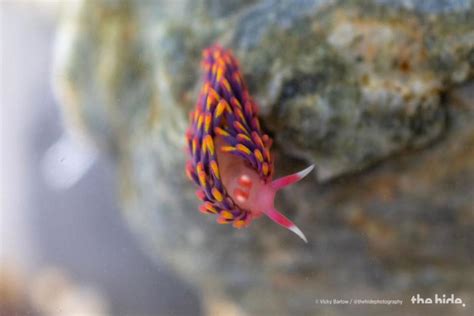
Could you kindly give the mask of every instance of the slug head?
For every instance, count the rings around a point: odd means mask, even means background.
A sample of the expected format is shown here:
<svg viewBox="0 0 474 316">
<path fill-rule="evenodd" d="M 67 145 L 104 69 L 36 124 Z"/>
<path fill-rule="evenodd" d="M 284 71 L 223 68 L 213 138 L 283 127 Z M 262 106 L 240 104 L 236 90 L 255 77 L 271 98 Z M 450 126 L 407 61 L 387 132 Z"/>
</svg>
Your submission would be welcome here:
<svg viewBox="0 0 474 316">
<path fill-rule="evenodd" d="M 286 217 L 275 209 L 274 204 L 275 196 L 277 191 L 282 188 L 290 185 L 300 180 L 312 171 L 313 165 L 297 173 L 272 181 L 272 178 L 262 179 L 258 173 L 242 159 L 236 155 L 218 150 L 218 159 L 223 183 L 228 193 L 240 208 L 250 211 L 253 220 L 265 214 L 273 221 L 297 234 L 300 238 L 307 242 L 306 238 L 300 229 Z M 218 138 L 216 139 L 217 149 L 224 141 Z"/>
</svg>

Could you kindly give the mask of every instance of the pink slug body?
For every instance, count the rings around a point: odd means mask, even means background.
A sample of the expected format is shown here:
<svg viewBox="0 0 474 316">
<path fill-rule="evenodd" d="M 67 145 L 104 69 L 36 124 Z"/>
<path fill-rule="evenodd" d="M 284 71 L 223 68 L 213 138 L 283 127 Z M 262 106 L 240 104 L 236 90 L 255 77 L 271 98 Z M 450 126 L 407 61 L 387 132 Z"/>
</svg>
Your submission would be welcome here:
<svg viewBox="0 0 474 316">
<path fill-rule="evenodd" d="M 273 163 L 270 153 L 271 141 L 268 135 L 262 133 L 257 115 L 257 107 L 250 96 L 241 76 L 237 62 L 230 51 L 215 45 L 203 51 L 202 65 L 205 71 L 205 82 L 201 91 L 195 110 L 190 113 L 190 125 L 186 133 L 189 157 L 186 167 L 186 174 L 201 188 L 195 193 L 203 202 L 199 210 L 204 213 L 217 215 L 217 222 L 222 224 L 231 223 L 237 228 L 245 227 L 254 219 L 259 218 L 264 214 L 280 225 L 294 232 L 306 242 L 306 237 L 292 222 L 274 208 L 274 200 L 276 191 L 301 179 L 312 170 L 313 166 L 294 174 L 272 181 Z"/>
</svg>

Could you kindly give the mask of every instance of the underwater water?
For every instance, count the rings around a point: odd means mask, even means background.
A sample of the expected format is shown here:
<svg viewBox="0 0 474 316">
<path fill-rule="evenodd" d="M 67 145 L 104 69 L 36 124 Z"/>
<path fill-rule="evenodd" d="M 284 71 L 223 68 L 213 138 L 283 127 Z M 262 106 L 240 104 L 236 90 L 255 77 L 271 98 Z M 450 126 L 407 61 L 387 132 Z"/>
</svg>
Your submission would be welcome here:
<svg viewBox="0 0 474 316">
<path fill-rule="evenodd" d="M 166 1 L 27 1 L 1 1 L 1 98 L 0 315 L 346 315 L 404 315 L 409 314 L 472 315 L 474 300 L 474 80 L 474 3 L 470 1 L 331 1 L 320 0 Z M 271 181 L 291 174 L 295 175 L 271 186 Z M 302 173 L 296 173 L 314 164 L 314 170 Z M 217 43 L 222 49 L 206 49 Z"/>
</svg>

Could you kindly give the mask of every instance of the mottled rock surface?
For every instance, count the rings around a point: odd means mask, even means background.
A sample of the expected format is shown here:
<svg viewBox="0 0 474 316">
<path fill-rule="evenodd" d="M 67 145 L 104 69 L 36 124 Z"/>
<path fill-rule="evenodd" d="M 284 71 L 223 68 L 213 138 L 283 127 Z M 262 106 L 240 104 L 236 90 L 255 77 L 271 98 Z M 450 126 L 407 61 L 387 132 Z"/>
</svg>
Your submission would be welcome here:
<svg viewBox="0 0 474 316">
<path fill-rule="evenodd" d="M 66 12 L 60 34 L 55 81 L 65 108 L 66 119 L 116 156 L 122 177 L 123 208 L 127 219 L 151 255 L 165 259 L 176 271 L 201 287 L 206 301 L 233 305 L 236 313 L 285 315 L 338 314 L 349 312 L 356 315 L 415 313 L 469 315 L 474 303 L 474 107 L 474 3 L 470 1 L 329 1 L 321 0 L 277 1 L 158 1 L 105 1 L 83 2 Z M 281 193 L 276 205 L 298 224 L 310 241 L 307 245 L 265 219 L 244 230 L 218 225 L 199 213 L 193 187 L 184 177 L 184 134 L 188 112 L 194 104 L 200 84 L 200 51 L 215 41 L 233 49 L 239 59 L 248 85 L 260 106 L 263 127 L 274 137 L 277 174 L 291 173 L 311 163 L 317 163 L 317 176 Z M 403 307 L 371 306 L 336 306 L 314 304 L 318 298 L 388 298 L 405 300 Z M 408 299 L 417 293 L 427 296 L 437 293 L 453 293 L 467 301 L 468 309 L 453 305 L 437 306 L 412 305 Z"/>
</svg>

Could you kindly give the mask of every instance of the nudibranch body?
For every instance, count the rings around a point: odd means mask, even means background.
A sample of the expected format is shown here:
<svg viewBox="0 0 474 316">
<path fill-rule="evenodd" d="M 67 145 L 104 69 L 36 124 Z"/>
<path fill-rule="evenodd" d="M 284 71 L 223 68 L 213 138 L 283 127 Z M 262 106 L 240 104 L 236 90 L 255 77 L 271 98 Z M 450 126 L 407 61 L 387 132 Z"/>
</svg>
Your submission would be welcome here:
<svg viewBox="0 0 474 316">
<path fill-rule="evenodd" d="M 223 224 L 232 223 L 235 228 L 243 228 L 253 220 L 264 214 L 277 223 L 290 230 L 306 241 L 304 234 L 288 219 L 274 208 L 274 200 L 276 191 L 301 179 L 312 170 L 313 166 L 294 174 L 272 181 L 273 169 L 273 162 L 270 151 L 272 141 L 268 135 L 263 133 L 259 123 L 257 106 L 250 96 L 239 69 L 238 63 L 230 51 L 215 45 L 204 50 L 202 66 L 205 72 L 204 82 L 195 109 L 190 114 L 190 124 L 186 134 L 189 157 L 186 166 L 186 173 L 199 187 L 195 194 L 204 202 L 199 208 L 202 213 L 217 215 L 217 222 Z"/>
</svg>

